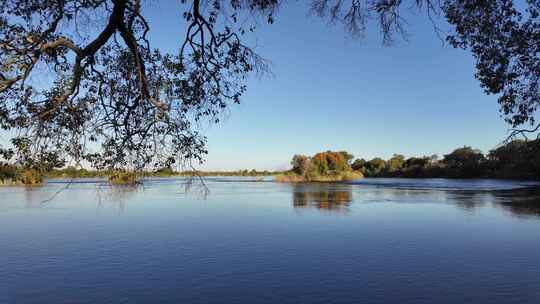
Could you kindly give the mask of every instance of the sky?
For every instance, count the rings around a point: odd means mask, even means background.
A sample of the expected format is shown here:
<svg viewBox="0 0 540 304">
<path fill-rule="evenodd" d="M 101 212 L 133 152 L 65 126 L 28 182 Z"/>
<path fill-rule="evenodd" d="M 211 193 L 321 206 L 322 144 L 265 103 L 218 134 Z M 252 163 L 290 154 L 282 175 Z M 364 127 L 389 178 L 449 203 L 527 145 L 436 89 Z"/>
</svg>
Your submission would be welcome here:
<svg viewBox="0 0 540 304">
<path fill-rule="evenodd" d="M 288 1 L 276 14 L 274 24 L 269 25 L 261 21 L 254 35 L 250 38 L 251 44 L 259 54 L 271 61 L 272 75 L 250 78 L 247 83 L 248 89 L 240 105 L 232 105 L 221 124 L 200 127 L 208 139 L 208 154 L 202 170 L 235 170 L 240 169 L 281 170 L 289 167 L 290 160 L 295 153 L 309 155 L 328 150 L 345 150 L 359 158 L 370 159 L 377 156 L 388 159 L 396 152 L 407 157 L 437 154 L 441 156 L 461 146 L 468 145 L 486 152 L 498 145 L 507 135 L 508 126 L 500 116 L 496 96 L 486 96 L 475 77 L 475 60 L 467 51 L 454 49 L 439 39 L 426 15 L 421 13 L 407 14 L 408 41 L 399 38 L 392 46 L 384 46 L 376 24 L 371 23 L 369 32 L 364 39 L 351 39 L 340 25 L 332 26 L 318 17 L 308 16 L 308 1 Z M 185 34 L 185 24 L 181 16 L 185 8 L 172 0 L 154 2 L 143 10 L 151 28 L 150 38 L 154 48 L 176 52 Z M 439 20 L 439 26 L 445 29 L 444 21 Z"/>
<path fill-rule="evenodd" d="M 203 128 L 208 139 L 208 155 L 204 170 L 231 170 L 247 168 L 274 170 L 287 168 L 294 154 L 311 154 L 328 150 L 346 150 L 359 158 L 390 157 L 395 153 L 411 156 L 446 154 L 458 147 L 469 145 L 487 152 L 504 140 L 509 127 L 500 116 L 496 96 L 486 96 L 475 77 L 475 60 L 469 53 L 443 44 L 426 15 L 419 13 L 407 14 L 408 40 L 398 39 L 392 46 L 382 46 L 382 40 L 375 23 L 365 38 L 359 40 L 351 39 L 340 25 L 331 26 L 322 19 L 308 15 L 307 1 L 292 1 L 279 10 L 272 26 L 260 22 L 253 39 L 257 52 L 271 61 L 272 76 L 250 79 L 241 104 L 232 106 L 224 121 L 217 125 Z M 162 29 L 155 39 L 155 46 L 176 48 L 179 40 L 173 39 L 175 30 L 182 32 L 181 10 L 171 2 L 162 2 L 150 8 L 150 25 Z M 445 28 L 444 20 L 439 20 L 439 26 Z"/>
</svg>

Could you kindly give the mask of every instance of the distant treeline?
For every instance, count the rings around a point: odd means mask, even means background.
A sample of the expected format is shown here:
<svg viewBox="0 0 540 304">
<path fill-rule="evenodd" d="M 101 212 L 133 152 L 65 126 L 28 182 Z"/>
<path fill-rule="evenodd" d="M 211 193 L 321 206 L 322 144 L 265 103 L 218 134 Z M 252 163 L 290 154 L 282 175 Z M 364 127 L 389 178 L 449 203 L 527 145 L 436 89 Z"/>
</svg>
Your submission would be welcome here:
<svg viewBox="0 0 540 304">
<path fill-rule="evenodd" d="M 51 178 L 105 178 L 114 175 L 115 171 L 111 170 L 88 170 L 83 168 L 79 169 L 70 166 L 62 169 L 54 169 L 49 171 L 45 173 L 46 177 Z"/>
<path fill-rule="evenodd" d="M 60 169 L 41 170 L 5 163 L 0 163 L 0 184 L 12 185 L 15 184 L 40 184 L 44 178 L 106 178 L 114 182 L 125 183 L 143 177 L 199 176 L 268 176 L 278 174 L 282 172 L 268 171 L 260 171 L 253 169 L 249 170 L 223 171 L 176 171 L 171 168 L 164 168 L 151 171 L 138 172 L 107 170 L 89 170 L 82 168 L 77 168 L 70 166 Z"/>
<path fill-rule="evenodd" d="M 0 185 L 38 185 L 42 183 L 45 178 L 107 178 L 112 181 L 114 181 L 120 177 L 124 178 L 128 176 L 135 176 L 135 174 L 129 172 L 123 171 L 104 170 L 102 171 L 82 169 L 77 169 L 73 167 L 68 167 L 61 169 L 53 169 L 45 170 L 41 167 L 26 167 L 19 165 L 4 163 L 0 163 Z"/>
<path fill-rule="evenodd" d="M 396 177 L 419 178 L 496 178 L 519 179 L 540 179 L 540 140 L 531 141 L 516 140 L 492 150 L 485 156 L 480 150 L 465 146 L 445 155 L 441 159 L 436 155 L 420 157 L 413 157 L 405 159 L 403 155 L 395 154 L 388 161 L 378 157 L 368 161 L 364 159 L 355 159 L 350 166 L 355 170 L 361 171 L 367 177 Z"/>
<path fill-rule="evenodd" d="M 249 170 L 245 169 L 246 170 L 226 171 L 183 171 L 175 174 L 182 176 L 192 176 L 196 175 L 201 176 L 269 176 L 276 175 L 282 173 L 281 171 L 270 171 L 266 170 L 260 171 L 253 169 Z"/>
<path fill-rule="evenodd" d="M 140 176 L 155 176 L 159 177 L 178 176 L 192 176 L 196 175 L 201 176 L 266 176 L 278 174 L 280 172 L 266 171 L 260 171 L 253 169 L 249 170 L 223 171 L 177 171 L 171 168 L 164 168 L 151 171 L 140 172 Z M 47 173 L 47 177 L 52 178 L 67 178 L 71 177 L 82 178 L 94 178 L 109 177 L 118 173 L 115 171 L 97 171 L 82 169 L 77 169 L 73 167 L 69 167 L 62 169 L 56 169 Z"/>
</svg>

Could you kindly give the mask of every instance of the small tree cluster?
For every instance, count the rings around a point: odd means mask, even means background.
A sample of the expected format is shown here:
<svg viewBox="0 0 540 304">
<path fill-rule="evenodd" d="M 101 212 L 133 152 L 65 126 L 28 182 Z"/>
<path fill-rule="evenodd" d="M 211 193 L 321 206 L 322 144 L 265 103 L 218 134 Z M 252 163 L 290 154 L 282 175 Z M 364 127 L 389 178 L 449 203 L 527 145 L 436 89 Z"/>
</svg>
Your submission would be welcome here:
<svg viewBox="0 0 540 304">
<path fill-rule="evenodd" d="M 482 177 L 540 179 L 540 144 L 539 140 L 533 141 L 516 140 L 492 150 L 486 156 L 479 150 L 466 146 L 456 149 L 439 160 L 437 155 L 418 157 L 412 157 L 405 159 L 402 155 L 394 154 L 392 158 L 386 161 L 381 158 L 377 157 L 367 161 L 363 159 L 357 159 L 352 163 L 352 168 L 361 172 L 368 177 L 422 177 L 477 178 Z"/>
<path fill-rule="evenodd" d="M 304 180 L 317 180 L 323 177 L 338 176 L 342 176 L 347 173 L 351 173 L 353 171 L 351 163 L 354 158 L 354 156 L 345 151 L 334 152 L 332 151 L 323 152 L 317 153 L 311 157 L 304 155 L 295 155 L 291 162 L 292 167 L 291 172 L 304 178 Z"/>
</svg>

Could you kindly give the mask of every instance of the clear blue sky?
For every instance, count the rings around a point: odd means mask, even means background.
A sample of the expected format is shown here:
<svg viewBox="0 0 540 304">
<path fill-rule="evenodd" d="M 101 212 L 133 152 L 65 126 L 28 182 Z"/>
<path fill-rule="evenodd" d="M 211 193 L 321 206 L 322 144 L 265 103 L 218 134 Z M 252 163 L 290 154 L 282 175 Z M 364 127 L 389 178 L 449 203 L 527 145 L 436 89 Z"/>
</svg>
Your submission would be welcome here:
<svg viewBox="0 0 540 304">
<path fill-rule="evenodd" d="M 442 155 L 460 146 L 469 145 L 486 152 L 504 140 L 508 127 L 499 114 L 496 96 L 486 96 L 475 79 L 474 59 L 468 52 L 442 45 L 426 16 L 420 13 L 408 15 L 409 42 L 399 40 L 391 47 L 383 47 L 376 26 L 364 40 L 349 39 L 341 26 L 330 26 L 319 18 L 307 16 L 306 1 L 293 1 L 281 8 L 273 25 L 261 23 L 255 34 L 257 51 L 272 62 L 274 76 L 250 80 L 241 105 L 233 105 L 224 122 L 207 129 L 209 154 L 204 169 L 223 170 L 246 168 L 267 169 L 282 169 L 287 167 L 292 154 L 311 154 L 326 150 L 346 150 L 357 157 L 370 158 L 377 156 L 387 158 L 396 152 L 406 156 L 438 154 Z M 154 45 L 175 49 L 178 43 L 175 35 L 182 32 L 183 24 L 178 18 L 182 11 L 171 3 L 159 3 L 151 8 Z"/>
<path fill-rule="evenodd" d="M 258 53 L 272 62 L 273 77 L 253 78 L 248 81 L 248 91 L 244 96 L 240 105 L 232 105 L 224 121 L 217 125 L 201 126 L 208 138 L 208 154 L 204 170 L 231 170 L 249 168 L 276 170 L 288 168 L 290 160 L 294 154 L 311 154 L 328 150 L 345 150 L 356 156 L 368 159 L 378 156 L 388 159 L 394 152 L 408 156 L 443 155 L 460 146 L 469 145 L 487 152 L 501 142 L 506 136 L 508 127 L 500 116 L 496 96 L 486 96 L 474 76 L 474 60 L 468 52 L 442 45 L 426 16 L 420 13 L 407 15 L 409 42 L 398 39 L 390 48 L 382 46 L 378 28 L 373 24 L 365 40 L 351 40 L 340 25 L 330 26 L 320 18 L 308 16 L 307 1 L 289 1 L 278 13 L 273 26 L 261 21 L 252 39 Z M 181 16 L 185 8 L 173 0 L 151 2 L 151 6 L 145 8 L 152 31 L 150 37 L 154 46 L 176 53 L 185 33 L 185 24 Z"/>
</svg>

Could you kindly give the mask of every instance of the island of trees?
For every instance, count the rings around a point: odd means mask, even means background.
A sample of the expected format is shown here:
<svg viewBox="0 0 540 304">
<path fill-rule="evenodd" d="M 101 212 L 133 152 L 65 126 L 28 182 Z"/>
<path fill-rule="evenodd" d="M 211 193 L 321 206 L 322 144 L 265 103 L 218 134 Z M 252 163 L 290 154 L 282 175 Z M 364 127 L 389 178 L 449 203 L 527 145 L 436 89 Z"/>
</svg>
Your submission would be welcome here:
<svg viewBox="0 0 540 304">
<path fill-rule="evenodd" d="M 358 170 L 354 171 L 351 165 L 354 156 L 345 151 L 336 152 L 328 151 L 319 153 L 318 153 L 311 157 L 303 155 L 295 155 L 291 162 L 292 168 L 291 170 L 275 177 L 277 182 L 324 182 L 347 181 L 363 178 L 362 173 Z"/>
</svg>

